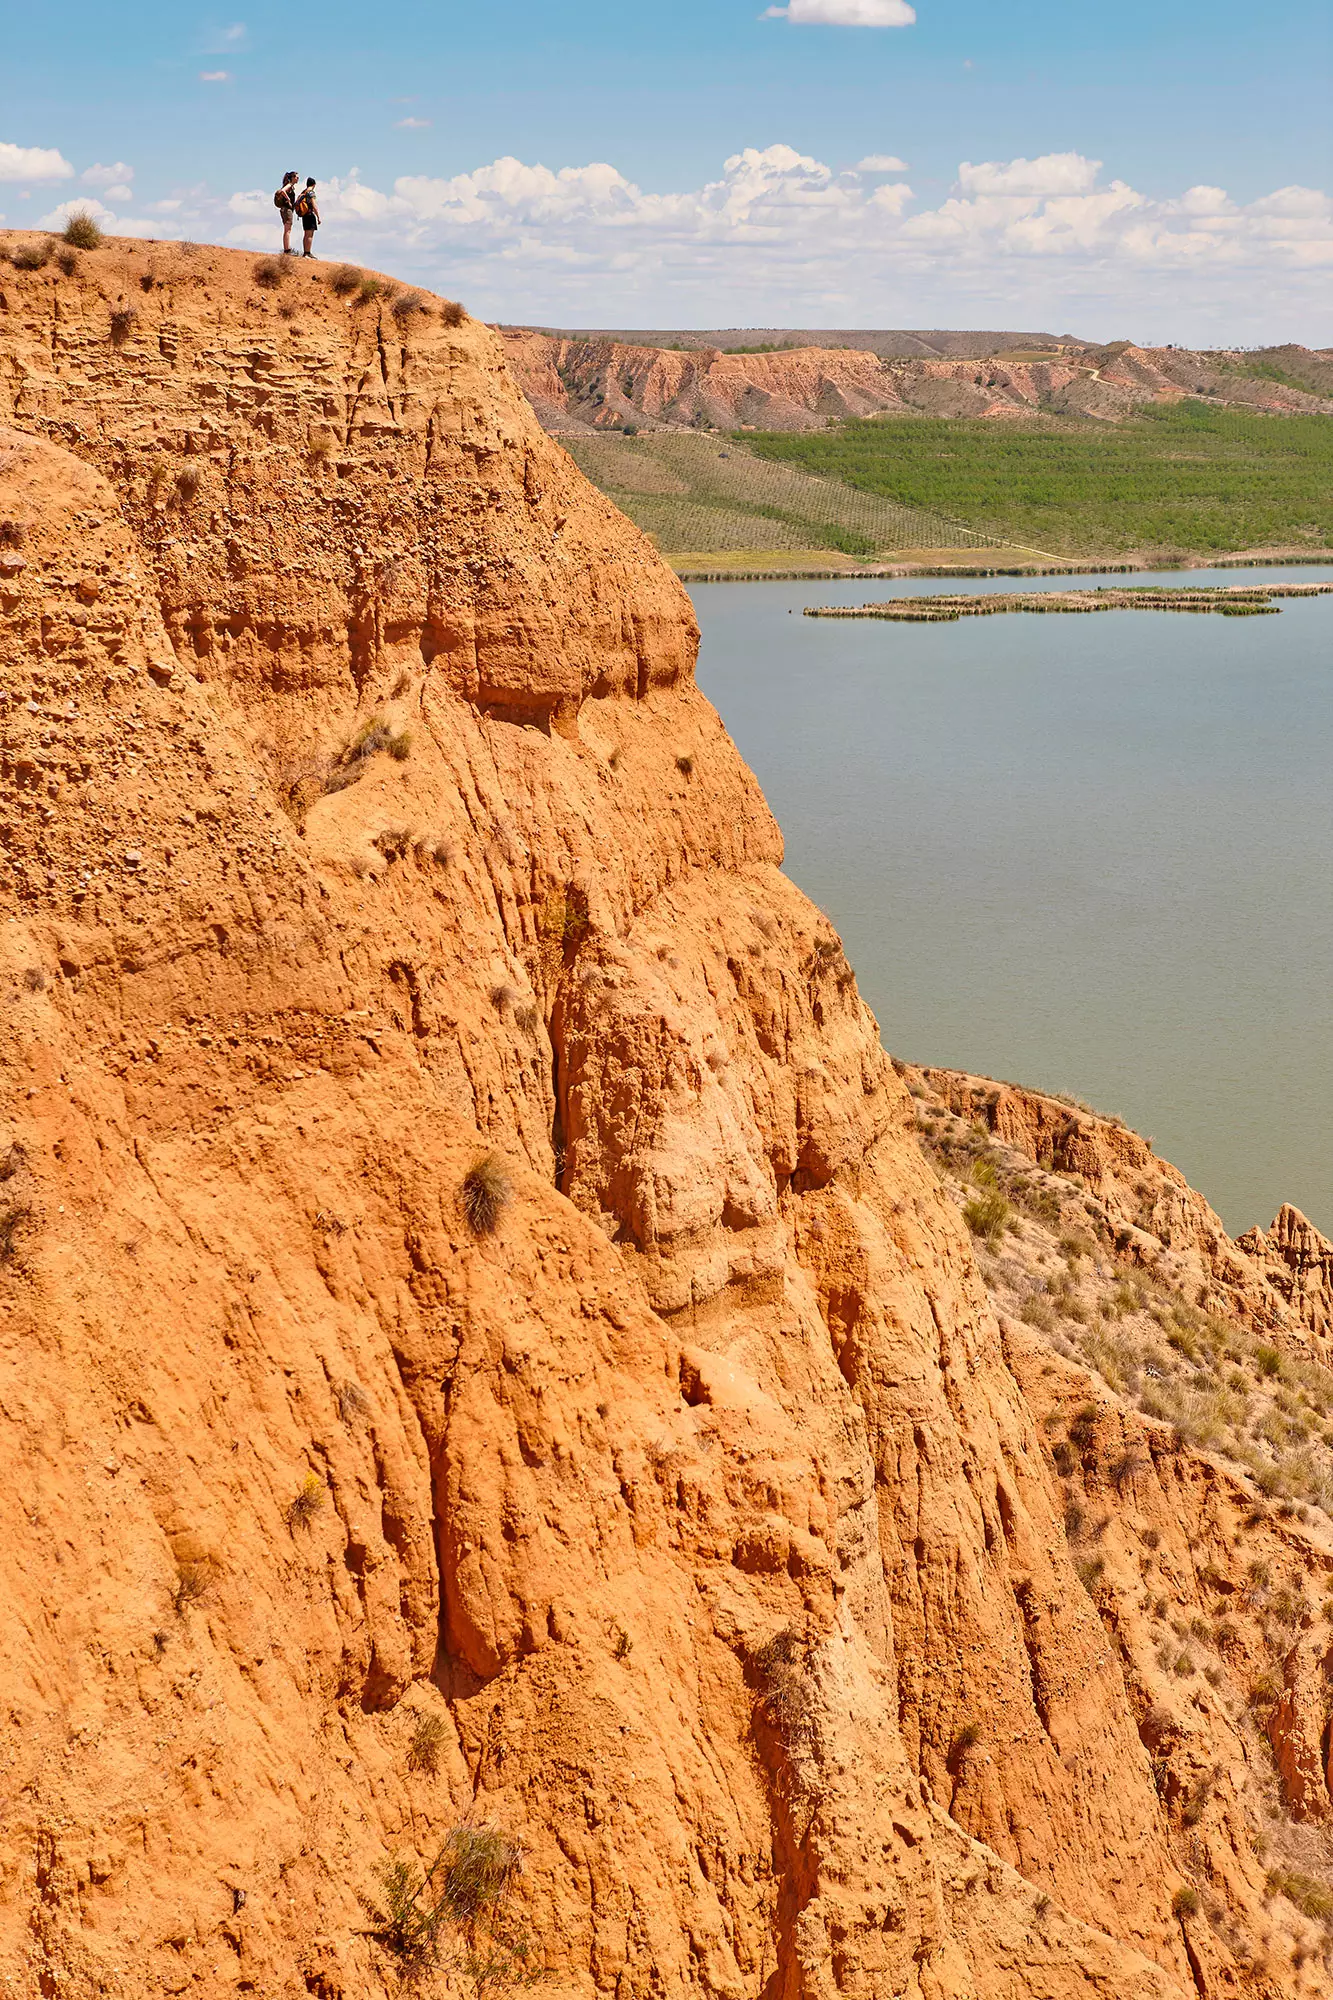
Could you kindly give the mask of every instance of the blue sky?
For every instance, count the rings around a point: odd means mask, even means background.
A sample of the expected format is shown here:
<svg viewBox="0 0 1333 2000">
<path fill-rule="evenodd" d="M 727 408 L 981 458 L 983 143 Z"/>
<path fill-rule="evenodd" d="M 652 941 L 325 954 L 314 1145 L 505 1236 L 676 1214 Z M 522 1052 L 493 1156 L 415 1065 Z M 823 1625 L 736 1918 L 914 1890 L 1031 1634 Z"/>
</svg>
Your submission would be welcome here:
<svg viewBox="0 0 1333 2000">
<path fill-rule="evenodd" d="M 1316 201 L 1333 187 L 1333 15 L 1324 0 L 1072 6 L 1037 0 L 1010 9 L 952 0 L 791 0 L 789 17 L 766 18 L 765 0 L 662 0 L 656 5 L 398 0 L 376 10 L 338 0 L 299 10 L 197 12 L 151 0 L 120 10 L 73 0 L 61 8 L 10 9 L 0 94 L 0 209 L 11 226 L 35 222 L 86 192 L 125 228 L 259 243 L 267 221 L 257 200 L 289 164 L 329 185 L 324 247 L 455 288 L 489 315 L 590 324 L 1072 324 L 1109 336 L 1332 340 L 1333 263 L 1323 253 L 1333 216 Z M 475 184 L 477 172 L 505 159 L 554 173 L 606 162 L 620 178 L 548 188 L 510 173 Z M 1015 180 L 965 183 L 961 163 L 999 168 L 1018 159 L 1034 168 Z M 891 174 L 845 175 L 866 157 L 902 160 Z M 97 163 L 133 170 L 100 184 L 81 177 Z M 898 17 L 917 16 L 901 26 L 851 25 L 857 17 Z M 1096 170 L 1034 167 L 1048 158 L 1096 163 Z M 50 178 L 51 153 L 73 171 Z M 48 155 L 45 179 L 23 171 Z"/>
</svg>

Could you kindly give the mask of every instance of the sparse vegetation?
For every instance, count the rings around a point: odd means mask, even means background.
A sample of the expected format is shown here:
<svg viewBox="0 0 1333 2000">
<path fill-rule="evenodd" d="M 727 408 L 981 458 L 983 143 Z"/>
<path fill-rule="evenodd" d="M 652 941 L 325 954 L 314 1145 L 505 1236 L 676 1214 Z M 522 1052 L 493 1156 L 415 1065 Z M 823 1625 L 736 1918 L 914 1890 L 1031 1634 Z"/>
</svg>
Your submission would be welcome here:
<svg viewBox="0 0 1333 2000">
<path fill-rule="evenodd" d="M 863 560 L 885 551 L 910 547 L 984 547 L 988 537 L 857 490 L 844 482 L 812 476 L 798 467 L 760 458 L 739 443 L 673 432 L 634 436 L 600 431 L 590 436 L 571 436 L 566 443 L 582 470 L 668 553 L 793 550 L 830 552 Z"/>
<path fill-rule="evenodd" d="M 1001 1239 L 1012 1215 L 1010 1204 L 997 1187 L 982 1187 L 964 1203 L 963 1218 L 971 1232 L 993 1246 Z"/>
<path fill-rule="evenodd" d="M 110 337 L 113 345 L 122 346 L 131 332 L 139 316 L 136 308 L 128 305 L 119 307 L 112 311 L 109 323 Z"/>
<path fill-rule="evenodd" d="M 356 291 L 363 282 L 363 274 L 360 268 L 348 263 L 343 263 L 336 266 L 329 272 L 327 281 L 335 294 L 340 297 L 345 297 Z"/>
<path fill-rule="evenodd" d="M 183 1618 L 186 1610 L 202 1602 L 210 1594 L 214 1579 L 212 1563 L 198 1560 L 180 1560 L 177 1565 L 177 1574 L 172 1593 L 173 1610 L 178 1618 Z"/>
<path fill-rule="evenodd" d="M 462 305 L 453 301 L 446 301 L 442 304 L 440 316 L 445 328 L 457 328 L 465 322 L 466 312 Z"/>
<path fill-rule="evenodd" d="M 511 1920 L 507 1906 L 523 1860 L 517 1843 L 493 1826 L 465 1824 L 454 1827 L 432 1862 L 424 1869 L 413 1858 L 393 1857 L 380 1871 L 380 1897 L 366 1901 L 374 1939 L 392 1956 L 403 1979 L 416 1983 L 442 1967 L 451 1931 L 456 1934 L 458 1947 L 454 1960 L 478 1993 L 533 1985 L 542 1977 L 528 1932 Z"/>
<path fill-rule="evenodd" d="M 391 312 L 400 325 L 404 325 L 415 316 L 424 310 L 424 302 L 418 292 L 408 291 L 396 295 L 391 306 Z"/>
<path fill-rule="evenodd" d="M 1183 1885 L 1174 1894 L 1171 1907 L 1174 1915 L 1182 1921 L 1197 1914 L 1200 1907 L 1200 1901 L 1197 1891 L 1189 1885 Z"/>
<path fill-rule="evenodd" d="M 90 211 L 80 210 L 69 215 L 61 237 L 65 244 L 77 250 L 89 251 L 97 249 L 103 243 L 103 234 L 95 218 Z"/>
<path fill-rule="evenodd" d="M 434 1710 L 418 1710 L 415 1715 L 407 1755 L 408 1766 L 413 1771 L 433 1776 L 438 1773 L 440 1763 L 449 1735 L 448 1725 L 443 1715 Z"/>
<path fill-rule="evenodd" d="M 253 268 L 253 277 L 255 284 L 264 289 L 275 290 L 285 283 L 287 276 L 287 266 L 280 257 L 267 257 L 259 260 Z"/>
<path fill-rule="evenodd" d="M 54 246 L 48 241 L 24 244 L 10 252 L 10 261 L 13 267 L 21 271 L 36 271 L 45 267 L 52 255 Z"/>
<path fill-rule="evenodd" d="M 754 1664 L 765 1712 L 789 1745 L 804 1737 L 812 1718 L 812 1696 L 804 1637 L 798 1627 L 789 1624 L 760 1645 L 754 1655 Z"/>
<path fill-rule="evenodd" d="M 176 491 L 181 501 L 187 505 L 197 497 L 202 485 L 202 477 L 198 470 L 191 466 L 187 466 L 178 473 L 176 481 Z"/>
<path fill-rule="evenodd" d="M 501 1156 L 491 1151 L 475 1160 L 465 1174 L 461 1189 L 461 1203 L 466 1221 L 473 1234 L 480 1237 L 493 1234 L 512 1198 L 512 1183 L 506 1166 Z"/>
<path fill-rule="evenodd" d="M 73 276 L 78 269 L 79 260 L 75 251 L 67 246 L 57 251 L 55 260 L 58 268 L 65 277 Z"/>
<path fill-rule="evenodd" d="M 286 1513 L 287 1524 L 293 1532 L 309 1529 L 325 1504 L 326 1491 L 322 1481 L 312 1472 L 305 1479 L 288 1506 Z"/>
</svg>

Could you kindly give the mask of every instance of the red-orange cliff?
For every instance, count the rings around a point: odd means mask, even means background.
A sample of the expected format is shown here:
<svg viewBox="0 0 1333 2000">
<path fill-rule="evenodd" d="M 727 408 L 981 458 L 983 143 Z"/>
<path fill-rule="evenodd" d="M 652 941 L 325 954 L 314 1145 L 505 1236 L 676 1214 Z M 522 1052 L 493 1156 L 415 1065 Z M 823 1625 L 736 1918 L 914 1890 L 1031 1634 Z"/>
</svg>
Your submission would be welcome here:
<svg viewBox="0 0 1333 2000">
<path fill-rule="evenodd" d="M 1299 1909 L 1267 1886 L 1236 1785 L 1189 1825 L 1161 1773 L 1166 1728 L 1207 1738 L 1208 1718 L 1154 1720 L 1128 1645 L 1134 1594 L 1100 1603 L 1076 1568 L 1040 1369 L 998 1318 L 958 1207 L 918 1140 L 916 1112 L 826 922 L 782 875 L 780 834 L 694 677 L 690 603 L 652 550 L 539 429 L 491 333 L 422 294 L 333 294 L 317 269 L 261 284 L 249 257 L 185 246 L 111 244 L 60 267 L 0 271 L 0 983 L 0 1460 L 7 1499 L 0 1634 L 0 1990 L 17 1994 L 361 1997 L 397 1989 L 399 1967 L 374 1914 L 388 1857 L 429 1859 L 457 1826 L 494 1826 L 523 1853 L 505 1921 L 553 1992 L 938 2000 L 1317 1993 L 1327 1975 Z M 1161 1519 L 1182 1605 L 1250 1502 L 1184 1449 L 1146 1457 L 1122 1531 Z M 1314 1624 L 1289 1681 L 1304 1811 L 1324 1811 Z M 1265 1527 L 1304 1576 L 1329 1568 L 1325 1545 L 1298 1521 Z M 458 1924 L 440 1990 L 488 1990 Z M 464 1184 L 485 1155 L 494 1214 L 466 1213 Z"/>
</svg>

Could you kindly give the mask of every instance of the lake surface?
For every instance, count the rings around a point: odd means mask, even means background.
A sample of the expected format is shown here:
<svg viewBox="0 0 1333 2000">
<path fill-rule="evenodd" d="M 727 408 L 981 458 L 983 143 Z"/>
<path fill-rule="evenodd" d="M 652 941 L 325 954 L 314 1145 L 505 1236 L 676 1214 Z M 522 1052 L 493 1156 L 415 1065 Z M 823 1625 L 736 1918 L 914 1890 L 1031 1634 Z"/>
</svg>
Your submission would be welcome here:
<svg viewBox="0 0 1333 2000">
<path fill-rule="evenodd" d="M 761 782 L 786 836 L 786 870 L 835 921 L 888 1048 L 901 1056 L 1074 1094 L 1141 1130 L 1212 1201 L 1233 1233 L 1271 1218 L 1288 1199 L 1333 1235 L 1333 598 L 1283 602 L 1280 616 L 1245 619 L 1118 611 L 1082 617 L 1011 616 L 920 626 L 803 619 L 802 607 L 946 591 L 1014 590 L 1014 578 L 696 585 L 691 592 L 703 632 L 699 678 Z M 1333 581 L 1333 566 L 1027 580 L 1024 590 L 1118 583 Z"/>
</svg>

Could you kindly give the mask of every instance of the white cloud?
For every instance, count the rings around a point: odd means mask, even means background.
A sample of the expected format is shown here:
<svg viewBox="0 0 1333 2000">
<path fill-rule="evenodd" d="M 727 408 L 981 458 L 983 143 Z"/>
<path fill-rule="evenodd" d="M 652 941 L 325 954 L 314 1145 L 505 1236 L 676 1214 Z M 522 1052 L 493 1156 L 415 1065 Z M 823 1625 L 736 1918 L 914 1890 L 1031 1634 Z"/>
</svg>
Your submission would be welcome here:
<svg viewBox="0 0 1333 2000">
<path fill-rule="evenodd" d="M 225 83 L 232 80 L 230 73 L 223 70 L 199 71 L 199 78 L 201 82 L 212 84 Z"/>
<path fill-rule="evenodd" d="M 608 162 L 554 168 L 509 157 L 452 177 L 409 173 L 380 189 L 354 171 L 321 181 L 321 248 L 445 289 L 489 317 L 560 324 L 977 325 L 1107 332 L 1149 323 L 1177 341 L 1319 337 L 1333 255 L 1333 201 L 1317 190 L 1285 187 L 1243 206 L 1219 189 L 1197 186 L 1157 197 L 1101 175 L 1096 162 L 1076 153 L 960 166 L 955 192 L 932 204 L 919 201 L 905 181 L 879 180 L 888 167 L 842 172 L 782 144 L 739 151 L 703 186 L 664 192 L 644 191 Z M 194 189 L 170 226 L 197 238 L 212 234 L 258 249 L 271 244 L 275 223 L 269 192 L 256 189 L 219 201 Z"/>
<path fill-rule="evenodd" d="M 84 185 L 100 188 L 109 188 L 114 185 L 126 185 L 134 179 L 134 169 L 122 160 L 110 165 L 96 163 L 82 172 L 80 178 Z"/>
<path fill-rule="evenodd" d="M 409 116 L 395 121 L 395 129 L 404 130 L 420 130 L 430 128 L 433 121 L 427 118 Z"/>
<path fill-rule="evenodd" d="M 1076 153 L 1044 155 L 1034 160 L 1018 158 L 1008 162 L 962 163 L 959 168 L 959 185 L 967 195 L 985 195 L 1040 196 L 1087 193 L 1094 187 L 1102 162 L 1088 159 Z"/>
<path fill-rule="evenodd" d="M 8 142 L 0 142 L 0 181 L 11 182 L 23 180 L 48 181 L 71 178 L 76 170 L 55 148 L 24 147 Z"/>
<path fill-rule="evenodd" d="M 789 0 L 789 5 L 768 7 L 764 18 L 785 18 L 794 24 L 827 25 L 885 28 L 912 25 L 916 19 L 915 10 L 904 0 Z"/>
<path fill-rule="evenodd" d="M 852 171 L 859 174 L 872 174 L 902 172 L 907 170 L 907 163 L 893 155 L 872 154 L 860 160 Z"/>
</svg>

